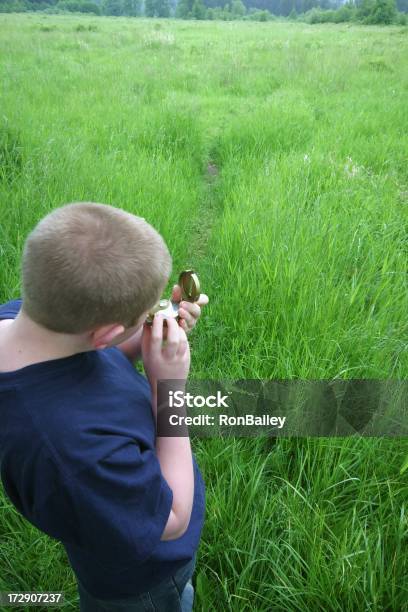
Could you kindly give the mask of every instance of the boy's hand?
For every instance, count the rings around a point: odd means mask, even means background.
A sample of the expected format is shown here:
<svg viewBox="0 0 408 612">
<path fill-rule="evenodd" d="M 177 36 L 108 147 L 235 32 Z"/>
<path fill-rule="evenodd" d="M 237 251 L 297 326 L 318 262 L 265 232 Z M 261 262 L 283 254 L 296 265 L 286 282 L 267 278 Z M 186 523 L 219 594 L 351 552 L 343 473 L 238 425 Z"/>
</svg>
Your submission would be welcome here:
<svg viewBox="0 0 408 612">
<path fill-rule="evenodd" d="M 184 329 L 178 325 L 175 319 L 166 317 L 167 329 L 166 341 L 163 337 L 163 331 L 164 317 L 158 313 L 154 317 L 153 322 L 151 326 L 144 323 L 142 337 L 142 357 L 144 368 L 153 392 L 156 393 L 156 385 L 158 380 L 186 380 L 190 369 L 190 351 L 188 341 Z"/>
<path fill-rule="evenodd" d="M 179 303 L 179 315 L 180 313 L 179 326 L 188 334 L 195 326 L 201 314 L 201 306 L 208 304 L 209 299 L 206 294 L 200 294 L 199 299 L 193 303 L 182 301 L 180 304 L 181 296 L 181 289 L 179 285 L 174 285 L 172 292 L 171 299 L 175 302 Z M 139 329 L 134 335 L 116 346 L 133 362 L 141 357 L 141 351 L 142 329 Z M 164 338 L 166 338 L 167 329 L 164 330 Z"/>
<path fill-rule="evenodd" d="M 194 328 L 201 314 L 201 306 L 208 304 L 209 299 L 206 294 L 200 294 L 199 299 L 195 302 L 181 301 L 182 295 L 181 287 L 178 285 L 174 285 L 172 292 L 171 299 L 173 301 L 179 303 L 179 310 L 180 320 L 179 325 L 188 333 Z"/>
</svg>

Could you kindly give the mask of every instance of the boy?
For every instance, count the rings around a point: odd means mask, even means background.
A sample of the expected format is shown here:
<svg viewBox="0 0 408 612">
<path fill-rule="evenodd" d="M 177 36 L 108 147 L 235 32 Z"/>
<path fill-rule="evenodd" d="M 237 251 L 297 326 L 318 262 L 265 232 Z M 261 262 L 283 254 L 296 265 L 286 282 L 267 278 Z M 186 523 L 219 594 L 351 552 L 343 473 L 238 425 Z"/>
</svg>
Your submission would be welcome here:
<svg viewBox="0 0 408 612">
<path fill-rule="evenodd" d="M 143 324 L 147 313 L 159 299 L 171 273 L 171 257 L 162 237 L 143 219 L 111 206 L 87 202 L 68 204 L 52 211 L 38 223 L 26 240 L 22 260 L 22 298 L 0 306 L 0 457 L 1 477 L 5 491 L 17 510 L 39 529 L 62 542 L 77 579 L 81 611 L 120 610 L 128 612 L 142 610 L 176 611 L 192 609 L 193 590 L 191 580 L 205 512 L 205 488 L 187 437 L 156 437 L 156 384 L 159 379 L 187 380 L 191 357 L 186 335 L 200 315 L 200 307 L 209 301 L 205 294 L 194 304 L 180 304 L 181 325 L 171 318 L 167 322 L 167 338 L 163 343 L 163 317 L 155 315 L 152 327 Z M 138 372 L 131 362 L 141 354 L 147 379 Z M 172 299 L 180 300 L 180 287 L 175 286 Z"/>
</svg>

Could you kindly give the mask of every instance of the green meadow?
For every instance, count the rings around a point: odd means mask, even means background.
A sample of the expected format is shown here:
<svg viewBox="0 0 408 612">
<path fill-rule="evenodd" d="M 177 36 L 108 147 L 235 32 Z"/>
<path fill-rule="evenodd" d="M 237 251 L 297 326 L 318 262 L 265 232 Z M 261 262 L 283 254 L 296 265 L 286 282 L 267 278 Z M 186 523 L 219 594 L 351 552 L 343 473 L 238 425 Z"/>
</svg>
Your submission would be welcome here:
<svg viewBox="0 0 408 612">
<path fill-rule="evenodd" d="M 173 284 L 180 270 L 193 266 L 210 301 L 191 337 L 193 378 L 293 379 L 408 378 L 408 302 L 407 285 L 408 216 L 408 29 L 276 22 L 201 22 L 29 14 L 0 16 L 0 304 L 20 295 L 19 263 L 25 237 L 38 220 L 55 207 L 68 202 L 88 200 L 114 205 L 144 217 L 162 233 L 173 255 Z M 256 438 L 192 439 L 193 447 L 207 486 L 207 510 L 195 577 L 197 611 L 403 611 L 408 609 L 407 512 L 407 471 L 401 472 L 408 450 L 406 438 Z M 2 492 L 0 499 L 0 591 L 64 591 L 66 611 L 79 609 L 75 579 L 60 543 L 44 535 L 19 516 Z"/>
</svg>

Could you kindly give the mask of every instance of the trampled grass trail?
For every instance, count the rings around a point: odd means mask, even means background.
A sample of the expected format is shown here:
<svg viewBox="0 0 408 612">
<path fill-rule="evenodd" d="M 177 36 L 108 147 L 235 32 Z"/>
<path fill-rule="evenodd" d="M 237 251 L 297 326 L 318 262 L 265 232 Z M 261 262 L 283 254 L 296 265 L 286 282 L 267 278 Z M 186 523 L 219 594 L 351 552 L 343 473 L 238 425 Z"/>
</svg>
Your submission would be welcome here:
<svg viewBox="0 0 408 612">
<path fill-rule="evenodd" d="M 19 261 L 25 236 L 38 219 L 54 207 L 70 201 L 89 200 L 116 205 L 143 216 L 163 233 L 174 258 L 174 283 L 179 269 L 194 266 L 211 301 L 192 336 L 192 376 L 199 378 L 407 378 L 407 341 L 408 117 L 405 109 L 408 89 L 407 29 L 399 27 L 315 26 L 291 23 L 209 23 L 9 14 L 0 18 L 0 43 L 2 88 L 0 123 L 1 303 L 19 295 Z M 399 473 L 408 451 L 405 439 L 234 439 L 192 440 L 207 486 L 207 517 L 198 558 L 196 581 L 196 610 L 324 611 L 407 610 L 407 473 Z M 0 590 L 65 591 L 67 611 L 78 609 L 75 582 L 61 547 L 21 519 L 2 495 L 0 519 Z"/>
</svg>

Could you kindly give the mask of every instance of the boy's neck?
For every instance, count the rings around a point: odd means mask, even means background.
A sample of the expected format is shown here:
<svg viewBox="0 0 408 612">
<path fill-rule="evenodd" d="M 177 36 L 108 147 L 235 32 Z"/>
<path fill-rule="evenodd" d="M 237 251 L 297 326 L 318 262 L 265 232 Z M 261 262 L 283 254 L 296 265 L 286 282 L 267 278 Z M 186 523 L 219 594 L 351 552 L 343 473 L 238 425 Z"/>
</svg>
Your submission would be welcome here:
<svg viewBox="0 0 408 612">
<path fill-rule="evenodd" d="M 22 359 L 42 358 L 47 359 L 56 359 L 66 357 L 86 351 L 93 350 L 93 348 L 86 340 L 88 334 L 67 334 L 50 331 L 37 324 L 28 317 L 20 310 L 15 319 L 3 329 L 2 342 L 3 346 L 7 346 L 12 354 Z"/>
</svg>

